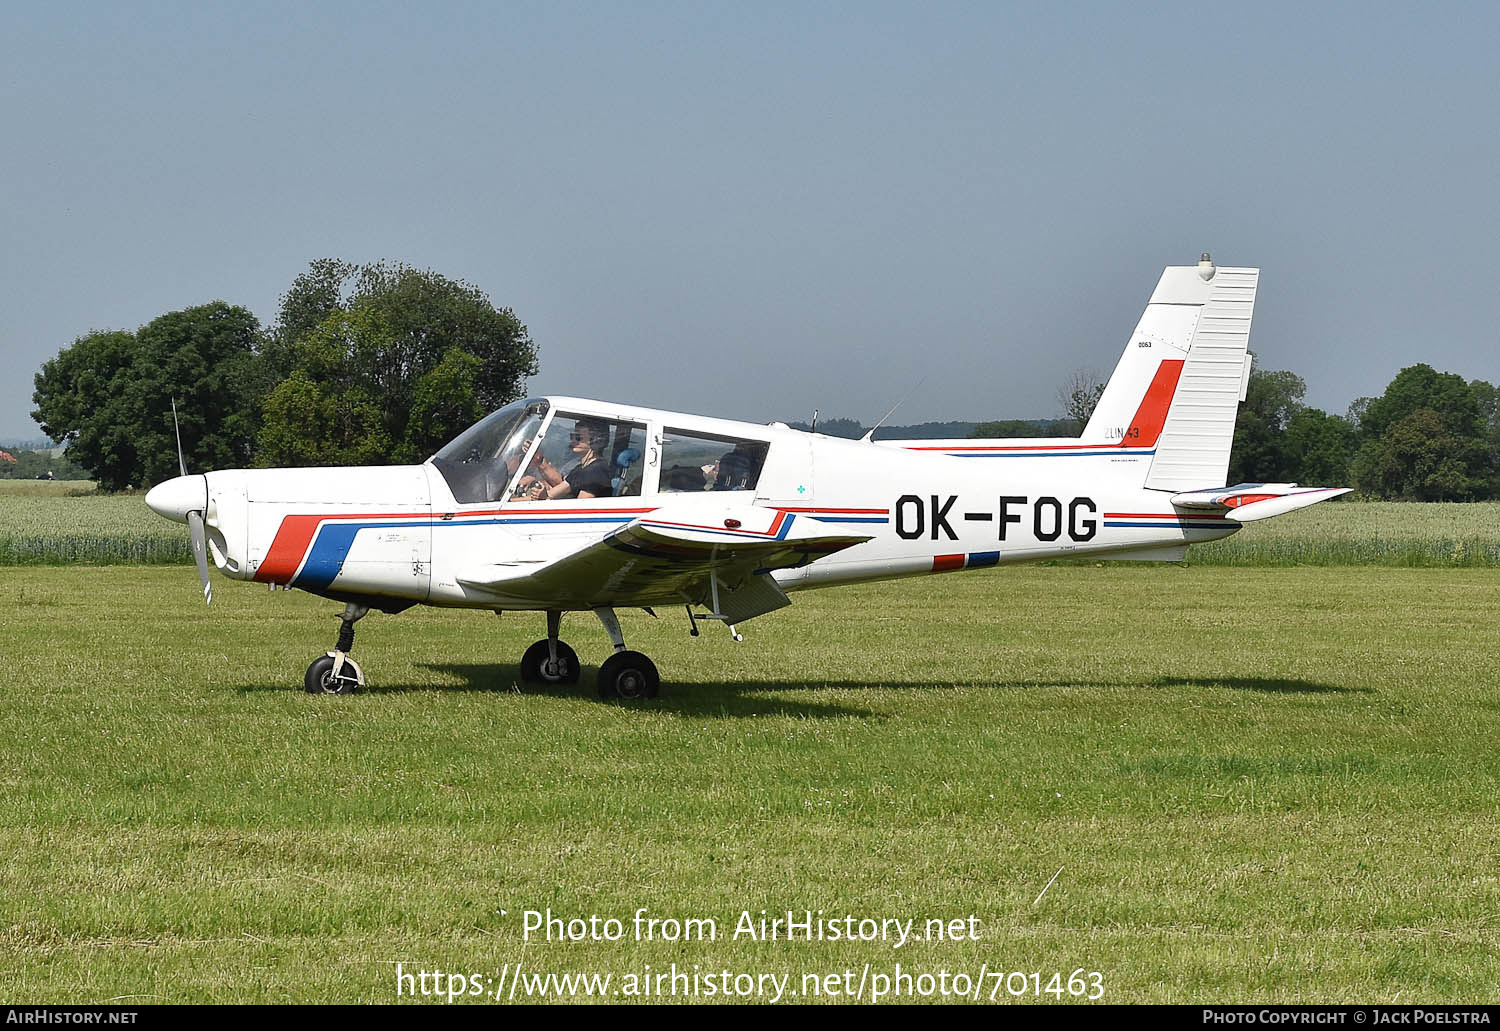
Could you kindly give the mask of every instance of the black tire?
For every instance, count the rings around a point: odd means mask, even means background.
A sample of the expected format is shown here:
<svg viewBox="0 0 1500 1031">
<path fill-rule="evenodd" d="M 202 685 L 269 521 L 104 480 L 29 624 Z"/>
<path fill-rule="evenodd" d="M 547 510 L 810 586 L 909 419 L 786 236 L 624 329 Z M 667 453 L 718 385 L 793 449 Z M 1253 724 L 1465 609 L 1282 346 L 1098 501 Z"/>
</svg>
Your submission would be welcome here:
<svg viewBox="0 0 1500 1031">
<path fill-rule="evenodd" d="M 352 667 L 346 663 L 337 680 L 333 679 L 332 674 L 335 658 L 325 655 L 315 660 L 307 669 L 304 680 L 305 691 L 314 694 L 350 694 L 358 689 L 358 681 Z"/>
<path fill-rule="evenodd" d="M 547 684 L 576 684 L 580 677 L 580 666 L 577 655 L 572 648 L 562 641 L 557 641 L 557 669 L 550 669 L 550 657 L 547 640 L 543 639 L 536 642 L 527 649 L 522 658 L 521 671 L 523 682 Z"/>
<path fill-rule="evenodd" d="M 598 691 L 602 698 L 619 698 L 629 700 L 652 699 L 658 696 L 660 683 L 658 671 L 650 659 L 639 652 L 625 651 L 614 654 L 601 665 L 598 675 Z"/>
</svg>

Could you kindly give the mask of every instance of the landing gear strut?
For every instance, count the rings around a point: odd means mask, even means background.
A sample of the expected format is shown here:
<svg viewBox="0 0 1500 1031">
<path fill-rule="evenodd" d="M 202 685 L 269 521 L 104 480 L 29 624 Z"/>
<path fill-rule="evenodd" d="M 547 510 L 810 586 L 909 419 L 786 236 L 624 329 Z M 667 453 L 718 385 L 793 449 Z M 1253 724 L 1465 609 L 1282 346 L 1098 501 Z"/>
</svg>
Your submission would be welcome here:
<svg viewBox="0 0 1500 1031">
<path fill-rule="evenodd" d="M 600 666 L 597 683 L 600 696 L 605 698 L 650 699 L 658 695 L 660 683 L 658 671 L 650 659 L 641 653 L 627 650 L 618 619 L 612 608 L 602 607 L 593 610 L 611 639 L 615 653 Z"/>
<path fill-rule="evenodd" d="M 574 684 L 579 680 L 580 667 L 576 653 L 570 646 L 559 640 L 559 635 L 562 612 L 558 610 L 547 610 L 547 638 L 536 642 L 527 649 L 522 658 L 521 669 L 523 682 L 553 684 Z"/>
<path fill-rule="evenodd" d="M 345 607 L 335 650 L 315 660 L 307 669 L 304 680 L 305 691 L 316 694 L 350 694 L 366 683 L 362 669 L 347 653 L 352 650 L 354 639 L 354 624 L 368 613 L 368 607 L 349 602 Z"/>
</svg>

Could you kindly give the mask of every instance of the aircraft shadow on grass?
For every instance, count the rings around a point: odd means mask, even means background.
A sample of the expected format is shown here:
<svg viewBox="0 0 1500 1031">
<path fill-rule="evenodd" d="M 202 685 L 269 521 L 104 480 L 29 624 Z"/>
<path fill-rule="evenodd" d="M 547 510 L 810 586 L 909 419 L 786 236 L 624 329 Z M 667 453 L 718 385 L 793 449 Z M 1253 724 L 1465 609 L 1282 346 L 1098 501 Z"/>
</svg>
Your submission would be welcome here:
<svg viewBox="0 0 1500 1031">
<path fill-rule="evenodd" d="M 595 688 L 597 666 L 583 666 L 579 683 L 568 685 L 523 683 L 519 664 L 450 664 L 428 663 L 421 667 L 449 679 L 447 683 L 369 683 L 358 691 L 359 696 L 421 692 L 509 694 L 547 698 L 572 699 L 629 709 L 666 712 L 693 717 L 751 717 L 781 715 L 803 718 L 880 718 L 884 715 L 872 709 L 825 703 L 806 702 L 807 693 L 845 689 L 856 690 L 875 688 L 956 688 L 969 685 L 954 683 L 877 683 L 857 681 L 754 681 L 664 685 L 658 698 L 634 702 L 600 698 Z M 273 692 L 285 693 L 289 690 L 281 683 L 243 684 L 237 689 L 243 693 Z M 799 697 L 785 697 L 790 692 L 804 693 Z"/>
<path fill-rule="evenodd" d="M 1227 677 L 1206 676 L 1193 678 L 1175 677 L 1160 677 L 1148 682 L 1148 686 L 1167 687 L 1199 686 L 1208 687 L 1221 687 L 1236 690 L 1281 694 L 1373 694 L 1375 689 L 1367 687 L 1352 687 L 1293 678 Z"/>
<path fill-rule="evenodd" d="M 1132 689 L 1175 688 L 1219 688 L 1275 694 L 1345 695 L 1375 693 L 1372 688 L 1337 685 L 1295 678 L 1271 678 L 1204 675 L 1197 677 L 1177 677 L 1163 676 L 1140 681 L 1117 679 L 1087 680 L 1083 679 L 1029 680 L 993 685 L 1030 689 L 1055 688 L 1113 688 Z"/>
<path fill-rule="evenodd" d="M 817 696 L 832 691 L 899 690 L 1018 689 L 1025 690 L 1111 688 L 1146 690 L 1161 688 L 1216 688 L 1272 694 L 1347 695 L 1374 693 L 1370 688 L 1345 686 L 1294 678 L 1237 677 L 1158 677 L 1143 681 L 1119 679 L 997 680 L 877 682 L 848 680 L 752 680 L 665 686 L 658 698 L 638 703 L 601 699 L 593 688 L 595 668 L 584 667 L 579 683 L 571 685 L 522 684 L 520 667 L 513 664 L 463 664 L 427 663 L 423 668 L 450 679 L 450 683 L 370 684 L 360 693 L 373 694 L 431 691 L 454 692 L 514 693 L 543 697 L 574 698 L 595 703 L 699 717 L 746 717 L 781 715 L 803 718 L 881 718 L 884 714 L 871 709 L 823 701 Z M 244 686 L 242 691 L 287 690 L 279 684 Z"/>
</svg>

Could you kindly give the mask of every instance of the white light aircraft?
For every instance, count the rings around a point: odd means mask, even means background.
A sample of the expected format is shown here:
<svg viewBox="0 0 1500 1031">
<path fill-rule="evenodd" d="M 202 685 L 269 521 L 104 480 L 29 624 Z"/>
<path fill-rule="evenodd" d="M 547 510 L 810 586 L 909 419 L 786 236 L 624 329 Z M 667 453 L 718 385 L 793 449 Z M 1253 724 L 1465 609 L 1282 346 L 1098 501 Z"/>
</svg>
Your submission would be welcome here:
<svg viewBox="0 0 1500 1031">
<path fill-rule="evenodd" d="M 229 578 L 296 588 L 346 603 L 337 646 L 310 664 L 303 684 L 309 692 L 346 693 L 365 683 L 364 672 L 351 656 L 355 623 L 372 608 L 394 614 L 414 605 L 546 612 L 547 635 L 526 650 L 520 668 L 526 682 L 576 683 L 581 671 L 577 653 L 558 637 L 564 612 L 594 611 L 614 646 L 596 674 L 603 697 L 654 697 L 660 680 L 652 660 L 625 647 L 616 608 L 684 605 L 693 636 L 701 620 L 722 620 L 738 642 L 737 625 L 789 604 L 791 591 L 1064 557 L 1181 561 L 1190 544 L 1223 538 L 1247 523 L 1335 497 L 1346 489 L 1224 483 L 1236 417 L 1252 367 L 1248 344 L 1259 270 L 1215 267 L 1206 253 L 1197 266 L 1167 267 L 1079 439 L 860 440 L 568 397 L 523 400 L 485 417 L 420 466 L 231 470 L 176 477 L 151 489 L 146 504 L 165 517 L 189 523 L 205 595 L 211 598 L 205 550 Z"/>
</svg>

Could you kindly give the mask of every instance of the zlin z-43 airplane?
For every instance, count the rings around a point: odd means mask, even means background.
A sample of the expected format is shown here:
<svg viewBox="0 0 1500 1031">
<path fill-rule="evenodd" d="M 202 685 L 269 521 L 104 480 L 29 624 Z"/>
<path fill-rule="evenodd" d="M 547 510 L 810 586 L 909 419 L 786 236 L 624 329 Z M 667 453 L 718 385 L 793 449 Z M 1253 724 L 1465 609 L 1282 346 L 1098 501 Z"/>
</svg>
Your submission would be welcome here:
<svg viewBox="0 0 1500 1031">
<path fill-rule="evenodd" d="M 211 598 L 205 549 L 227 577 L 296 588 L 346 603 L 337 647 L 309 665 L 303 684 L 309 692 L 348 693 L 366 682 L 351 652 L 355 625 L 371 608 L 394 614 L 414 605 L 546 612 L 547 635 L 526 650 L 520 668 L 526 682 L 576 683 L 581 671 L 577 654 L 558 637 L 564 612 L 594 611 L 614 646 L 596 674 L 604 697 L 649 698 L 658 693 L 659 675 L 650 658 L 626 648 L 615 609 L 683 605 L 694 636 L 702 619 L 734 626 L 789 604 L 792 591 L 1065 557 L 1181 561 L 1189 545 L 1228 536 L 1244 524 L 1335 497 L 1346 490 L 1279 484 L 1223 485 L 1251 363 L 1248 344 L 1259 270 L 1215 267 L 1206 254 L 1198 265 L 1166 268 L 1082 435 L 1077 439 L 846 440 L 809 432 L 566 397 L 523 400 L 483 418 L 420 466 L 230 470 L 178 476 L 151 489 L 146 504 L 164 517 L 189 523 L 206 598 Z"/>
</svg>

